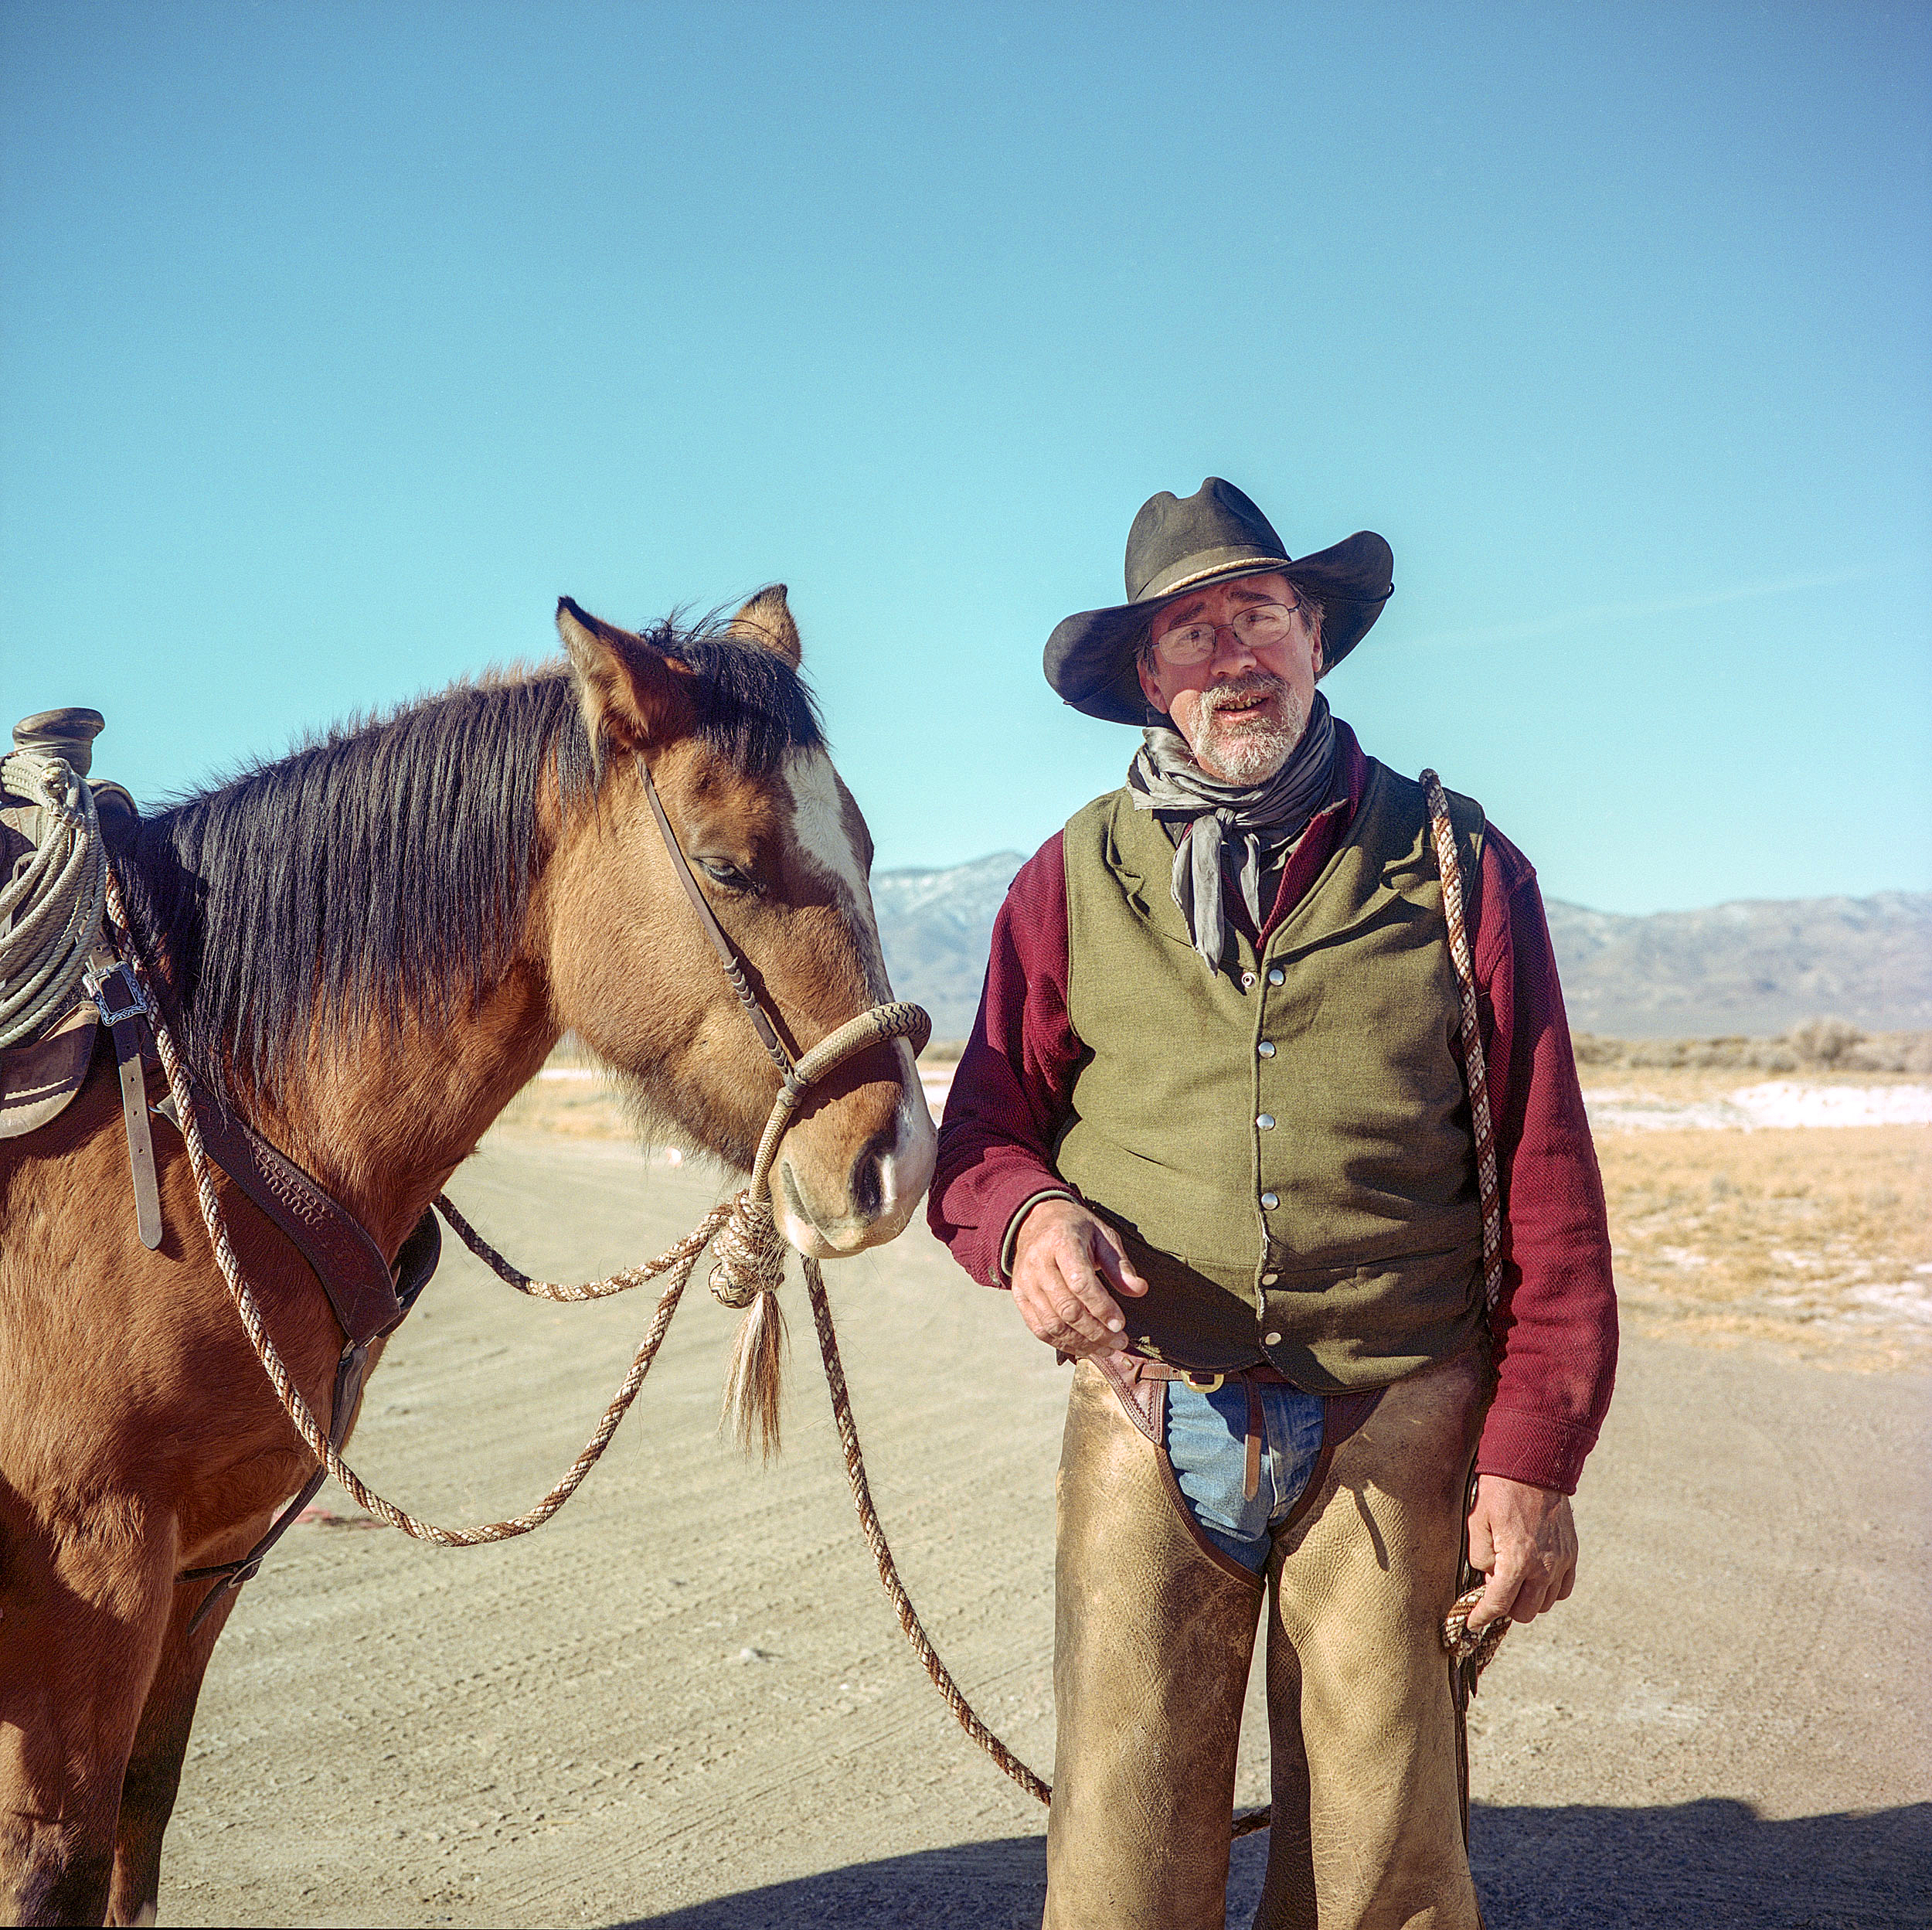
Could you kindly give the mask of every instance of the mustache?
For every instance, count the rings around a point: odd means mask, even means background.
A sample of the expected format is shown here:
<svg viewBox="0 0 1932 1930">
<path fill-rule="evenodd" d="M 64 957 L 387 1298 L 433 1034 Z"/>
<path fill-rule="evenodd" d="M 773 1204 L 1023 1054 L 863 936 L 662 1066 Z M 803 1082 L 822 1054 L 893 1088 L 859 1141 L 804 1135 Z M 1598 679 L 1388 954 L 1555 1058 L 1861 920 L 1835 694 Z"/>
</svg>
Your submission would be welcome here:
<svg viewBox="0 0 1932 1930">
<path fill-rule="evenodd" d="M 1219 686 L 1204 699 L 1203 710 L 1210 715 L 1226 709 L 1243 707 L 1287 689 L 1284 679 L 1257 671 Z"/>
</svg>

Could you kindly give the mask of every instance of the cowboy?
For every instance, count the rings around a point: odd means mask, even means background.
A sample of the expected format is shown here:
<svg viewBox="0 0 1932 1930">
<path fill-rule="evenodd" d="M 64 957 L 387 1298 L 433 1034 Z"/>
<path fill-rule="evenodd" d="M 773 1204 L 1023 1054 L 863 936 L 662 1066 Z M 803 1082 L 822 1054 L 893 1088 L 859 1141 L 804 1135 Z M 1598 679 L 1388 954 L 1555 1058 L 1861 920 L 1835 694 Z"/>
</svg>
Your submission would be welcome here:
<svg viewBox="0 0 1932 1930">
<path fill-rule="evenodd" d="M 1617 1332 L 1604 1203 L 1534 870 L 1471 800 L 1449 794 L 1436 824 L 1423 787 L 1367 757 L 1317 686 L 1373 625 L 1393 587 L 1389 546 L 1368 532 L 1297 560 L 1243 492 L 1214 478 L 1187 499 L 1159 493 L 1135 517 L 1126 550 L 1127 603 L 1069 617 L 1046 646 L 1048 682 L 1087 715 L 1145 728 L 1124 785 L 1080 810 L 1016 876 L 995 925 L 981 1013 L 951 1089 L 928 1211 L 935 1231 L 976 1280 L 1009 1288 L 1030 1331 L 1076 1365 L 1057 1486 L 1056 1759 L 1045 1920 L 1052 1930 L 1183 1930 L 1223 1924 L 1240 1715 L 1264 1607 L 1274 1819 L 1258 1926 L 1479 1925 L 1466 1852 L 1465 1670 L 1444 1653 L 1441 1626 L 1464 1578 L 1483 1578 L 1469 1627 L 1531 1620 L 1571 1592 L 1577 1551 L 1570 1499 L 1609 1402 Z M 1495 1152 L 1494 1182 L 1478 1177 L 1473 1074 L 1451 929 L 1450 870 L 1459 887 Z M 1494 1196 L 1501 1238 L 1485 1255 L 1482 1203 Z"/>
</svg>

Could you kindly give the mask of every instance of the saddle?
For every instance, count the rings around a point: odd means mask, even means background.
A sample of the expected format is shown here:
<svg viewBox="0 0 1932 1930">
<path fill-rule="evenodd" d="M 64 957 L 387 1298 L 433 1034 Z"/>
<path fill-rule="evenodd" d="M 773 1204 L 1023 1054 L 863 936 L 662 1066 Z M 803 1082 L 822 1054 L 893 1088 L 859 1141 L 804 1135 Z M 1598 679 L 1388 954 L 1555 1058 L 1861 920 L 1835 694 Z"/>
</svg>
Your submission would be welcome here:
<svg viewBox="0 0 1932 1930">
<path fill-rule="evenodd" d="M 57 1118 L 85 1082 L 102 1016 L 102 988 L 94 982 L 100 972 L 111 973 L 116 961 L 98 945 L 90 957 L 81 998 L 36 1036 L 0 1050 L 0 1139 L 25 1135 Z M 100 712 L 72 708 L 36 713 L 14 727 L 15 749 L 36 756 L 63 757 L 84 781 L 90 765 L 92 740 L 105 725 Z M 45 839 L 46 816 L 42 805 L 12 790 L 0 789 L 0 882 L 16 885 L 24 879 Z M 131 795 L 117 783 L 95 780 L 88 785 L 106 837 L 128 835 L 138 820 Z M 10 918 L 0 914 L 0 938 L 31 909 L 23 905 Z M 132 1002 L 106 994 L 111 1008 Z"/>
</svg>

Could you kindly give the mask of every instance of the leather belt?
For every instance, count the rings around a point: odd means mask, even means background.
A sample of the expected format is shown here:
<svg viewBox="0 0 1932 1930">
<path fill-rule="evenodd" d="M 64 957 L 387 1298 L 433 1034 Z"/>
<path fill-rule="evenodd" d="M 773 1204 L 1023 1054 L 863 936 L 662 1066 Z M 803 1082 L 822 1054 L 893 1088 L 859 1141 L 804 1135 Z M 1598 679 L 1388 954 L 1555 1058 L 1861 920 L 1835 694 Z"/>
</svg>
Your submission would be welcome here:
<svg viewBox="0 0 1932 1930">
<path fill-rule="evenodd" d="M 1244 1497 L 1252 1500 L 1257 1493 L 1264 1425 L 1260 1388 L 1270 1385 L 1296 1386 L 1290 1377 L 1267 1362 L 1215 1373 L 1186 1369 L 1136 1355 L 1129 1356 L 1135 1379 L 1182 1384 L 1199 1391 L 1211 1393 L 1230 1383 L 1243 1385 L 1246 1392 Z M 1330 1449 L 1360 1427 L 1383 1391 L 1379 1388 L 1324 1397 L 1324 1445 Z M 1104 1367 L 1103 1370 L 1117 1387 L 1121 1379 Z"/>
<path fill-rule="evenodd" d="M 1262 1447 L 1265 1428 L 1260 1389 L 1262 1384 L 1293 1384 L 1286 1376 L 1267 1363 L 1209 1373 L 1136 1357 L 1138 1378 L 1180 1383 L 1201 1392 L 1214 1392 L 1231 1381 L 1245 1384 L 1247 1398 L 1244 1471 L 1244 1498 L 1252 1500 L 1257 1493 Z"/>
<path fill-rule="evenodd" d="M 1267 1362 L 1216 1372 L 1192 1370 L 1134 1355 L 1139 1379 L 1182 1382 L 1200 1392 L 1213 1392 L 1229 1381 L 1249 1381 L 1260 1384 L 1296 1385 L 1291 1378 Z"/>
</svg>

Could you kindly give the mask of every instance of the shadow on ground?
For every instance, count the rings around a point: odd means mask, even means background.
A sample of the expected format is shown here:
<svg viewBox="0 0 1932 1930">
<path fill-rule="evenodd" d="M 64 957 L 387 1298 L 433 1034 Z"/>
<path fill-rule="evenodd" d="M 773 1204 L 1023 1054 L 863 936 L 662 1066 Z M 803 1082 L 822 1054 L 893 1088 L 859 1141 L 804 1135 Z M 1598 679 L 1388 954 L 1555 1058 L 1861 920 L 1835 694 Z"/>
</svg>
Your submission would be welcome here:
<svg viewBox="0 0 1932 1930">
<path fill-rule="evenodd" d="M 1932 1802 L 1877 1812 L 1767 1821 L 1743 1802 L 1713 1799 L 1669 1808 L 1477 1806 L 1472 1816 L 1471 1857 L 1489 1930 L 1669 1930 L 1750 1925 L 1752 1930 L 1921 1930 L 1932 1918 Z M 975 1930 L 1029 1930 L 1039 1922 L 1044 1886 L 1044 1838 L 1029 1836 L 937 1850 L 832 1871 L 637 1921 L 624 1930 L 792 1930 L 792 1926 L 974 1926 Z M 1246 1925 L 1260 1888 L 1266 1836 L 1236 1843 L 1230 1886 L 1230 1924 Z"/>
<path fill-rule="evenodd" d="M 1475 1807 L 1471 1817 L 1471 1860 L 1490 1930 L 1604 1930 L 1611 1927 L 1757 1925 L 1764 1930 L 1917 1930 L 1932 1921 L 1932 1802 L 1873 1812 L 1766 1820 L 1743 1801 L 1709 1799 L 1672 1807 Z"/>
</svg>

